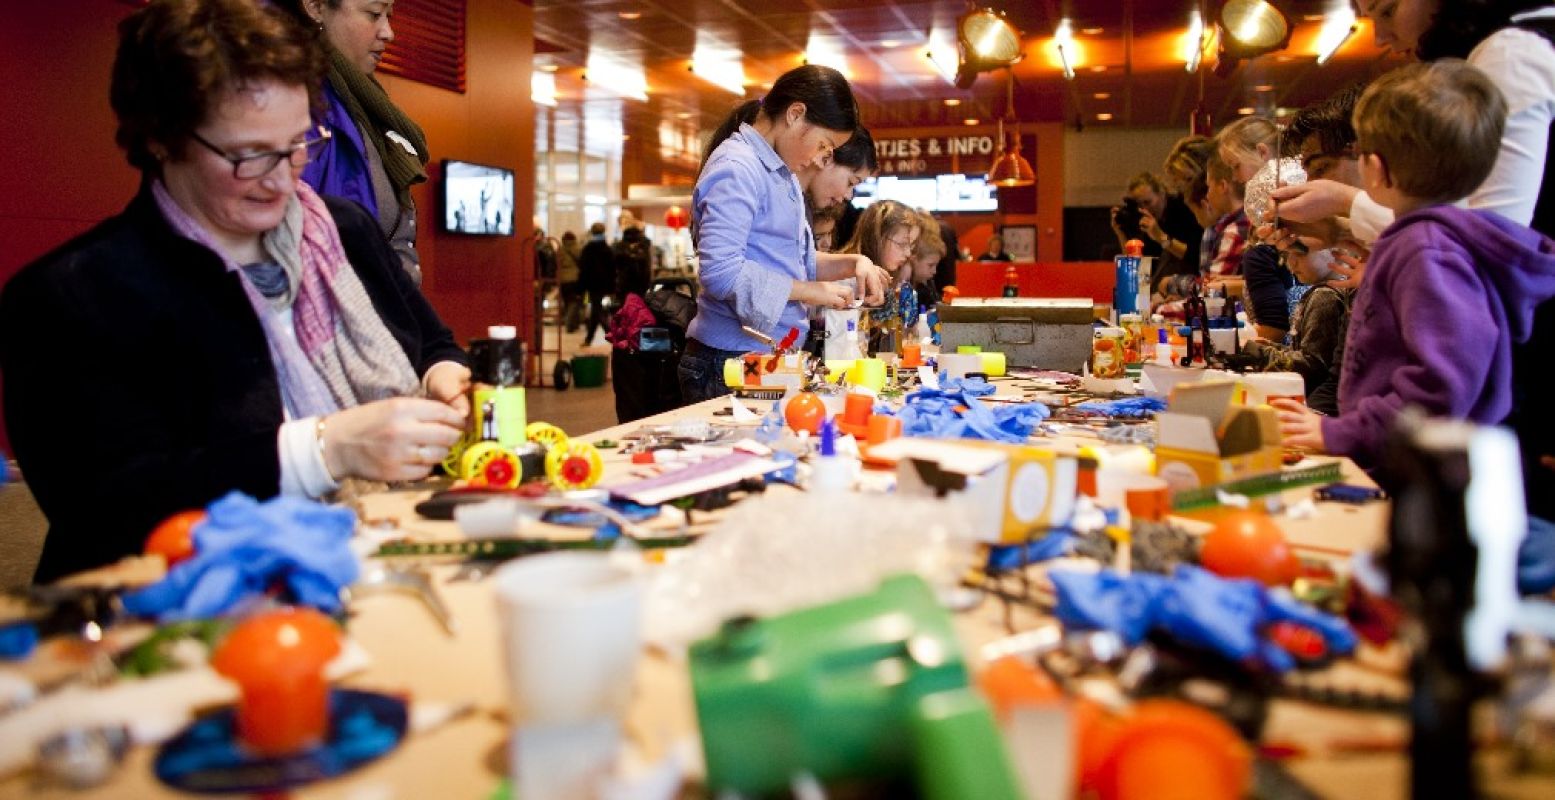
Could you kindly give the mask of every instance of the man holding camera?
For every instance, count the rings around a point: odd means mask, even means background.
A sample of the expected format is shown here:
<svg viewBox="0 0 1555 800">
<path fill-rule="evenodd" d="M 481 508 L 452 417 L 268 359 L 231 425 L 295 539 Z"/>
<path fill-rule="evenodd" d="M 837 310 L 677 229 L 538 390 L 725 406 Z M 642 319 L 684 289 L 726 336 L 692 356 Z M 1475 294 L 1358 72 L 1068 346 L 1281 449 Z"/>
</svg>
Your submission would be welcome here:
<svg viewBox="0 0 1555 800">
<path fill-rule="evenodd" d="M 1157 258 L 1154 274 L 1157 278 L 1175 274 L 1198 274 L 1200 246 L 1203 233 L 1191 210 L 1179 196 L 1168 193 L 1159 178 L 1149 172 L 1142 172 L 1130 180 L 1121 206 L 1111 208 L 1111 224 L 1121 249 L 1128 239 L 1140 239 L 1144 244 L 1144 255 Z"/>
</svg>

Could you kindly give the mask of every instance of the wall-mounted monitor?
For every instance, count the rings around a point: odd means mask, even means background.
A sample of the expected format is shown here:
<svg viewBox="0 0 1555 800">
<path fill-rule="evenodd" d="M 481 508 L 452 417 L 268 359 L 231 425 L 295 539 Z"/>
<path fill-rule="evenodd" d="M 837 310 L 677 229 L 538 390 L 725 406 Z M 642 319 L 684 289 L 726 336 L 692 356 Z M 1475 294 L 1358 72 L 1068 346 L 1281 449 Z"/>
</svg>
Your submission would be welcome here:
<svg viewBox="0 0 1555 800">
<path fill-rule="evenodd" d="M 864 208 L 879 199 L 891 199 L 914 207 L 940 212 L 994 212 L 998 210 L 998 199 L 996 187 L 989 185 L 983 177 L 958 174 L 947 174 L 918 178 L 888 176 L 866 179 L 855 188 L 853 203 L 857 208 Z"/>
<path fill-rule="evenodd" d="M 442 165 L 442 192 L 443 214 L 442 228 L 445 232 L 478 235 L 512 235 L 514 231 L 515 180 L 513 170 L 455 160 L 443 160 Z"/>
</svg>

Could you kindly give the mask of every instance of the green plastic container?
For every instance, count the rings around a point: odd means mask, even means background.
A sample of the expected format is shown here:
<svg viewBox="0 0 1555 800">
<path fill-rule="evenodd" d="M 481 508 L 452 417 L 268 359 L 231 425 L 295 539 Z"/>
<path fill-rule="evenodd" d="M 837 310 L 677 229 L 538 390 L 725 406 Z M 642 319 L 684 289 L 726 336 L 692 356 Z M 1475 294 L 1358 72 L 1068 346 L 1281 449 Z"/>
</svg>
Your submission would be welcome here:
<svg viewBox="0 0 1555 800">
<path fill-rule="evenodd" d="M 571 358 L 574 385 L 580 388 L 589 388 L 604 386 L 608 361 L 607 357 L 602 355 L 580 355 Z"/>
</svg>

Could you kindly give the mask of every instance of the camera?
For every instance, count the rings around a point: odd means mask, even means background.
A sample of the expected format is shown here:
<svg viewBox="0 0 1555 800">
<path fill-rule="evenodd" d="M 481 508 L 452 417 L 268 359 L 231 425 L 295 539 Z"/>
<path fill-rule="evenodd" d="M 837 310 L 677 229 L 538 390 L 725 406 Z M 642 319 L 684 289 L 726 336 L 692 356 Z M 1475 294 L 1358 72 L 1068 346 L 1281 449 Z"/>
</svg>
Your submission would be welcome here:
<svg viewBox="0 0 1555 800">
<path fill-rule="evenodd" d="M 1143 210 L 1138 200 L 1132 197 L 1125 196 L 1122 203 L 1117 212 L 1115 218 L 1119 227 L 1127 238 L 1143 238 L 1143 233 L 1140 227 Z"/>
</svg>

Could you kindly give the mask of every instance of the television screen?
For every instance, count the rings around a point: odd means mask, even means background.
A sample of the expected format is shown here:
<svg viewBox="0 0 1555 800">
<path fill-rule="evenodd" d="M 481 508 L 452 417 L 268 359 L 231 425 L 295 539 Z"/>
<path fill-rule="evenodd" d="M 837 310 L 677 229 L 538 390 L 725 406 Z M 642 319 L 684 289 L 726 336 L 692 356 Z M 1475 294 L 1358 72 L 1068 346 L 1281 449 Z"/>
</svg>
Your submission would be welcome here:
<svg viewBox="0 0 1555 800">
<path fill-rule="evenodd" d="M 443 189 L 443 228 L 446 232 L 482 235 L 512 235 L 514 231 L 513 213 L 515 198 L 514 173 L 508 169 L 445 159 L 442 163 Z"/>
<path fill-rule="evenodd" d="M 992 212 L 998 210 L 997 188 L 987 184 L 984 178 L 957 174 L 947 174 L 920 178 L 903 178 L 889 176 L 867 179 L 856 187 L 853 202 L 856 207 L 863 209 L 878 199 L 891 199 L 914 207 L 943 212 Z"/>
</svg>

